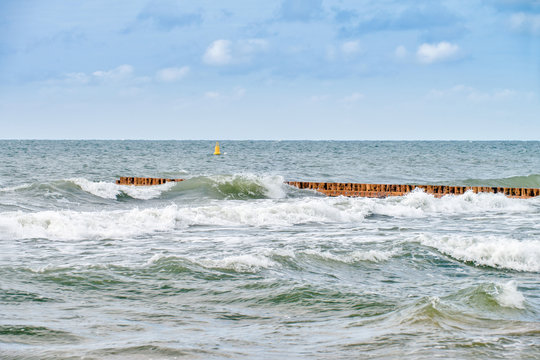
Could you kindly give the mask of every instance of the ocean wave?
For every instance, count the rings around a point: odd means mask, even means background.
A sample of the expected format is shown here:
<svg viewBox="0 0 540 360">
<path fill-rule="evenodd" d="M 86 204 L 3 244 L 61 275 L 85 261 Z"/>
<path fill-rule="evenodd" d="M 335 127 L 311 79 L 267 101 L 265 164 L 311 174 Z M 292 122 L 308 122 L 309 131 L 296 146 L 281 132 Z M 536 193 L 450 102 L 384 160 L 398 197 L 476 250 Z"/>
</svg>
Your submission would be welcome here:
<svg viewBox="0 0 540 360">
<path fill-rule="evenodd" d="M 501 310 L 501 308 L 522 310 L 526 308 L 526 300 L 522 292 L 518 290 L 517 283 L 513 280 L 505 282 L 494 282 L 482 283 L 478 285 L 465 288 L 447 297 L 448 300 L 456 302 L 460 304 L 465 304 L 473 309 L 473 313 L 478 311 L 491 313 L 496 312 Z"/>
<path fill-rule="evenodd" d="M 280 176 L 259 176 L 251 174 L 236 174 L 234 175 L 224 175 L 202 176 L 186 179 L 181 182 L 172 182 L 160 185 L 142 186 L 118 185 L 111 182 L 97 181 L 92 181 L 82 178 L 76 178 L 67 180 L 79 186 L 84 191 L 96 196 L 108 199 L 116 199 L 120 196 L 125 195 L 136 199 L 147 200 L 157 198 L 166 193 L 172 195 L 192 191 L 197 191 L 206 197 L 218 199 L 257 199 L 270 198 L 277 199 L 286 197 L 286 187 L 284 184 L 284 179 Z"/>
<path fill-rule="evenodd" d="M 118 185 L 112 182 L 98 181 L 97 182 L 88 180 L 84 178 L 74 178 L 72 179 L 66 180 L 73 183 L 84 191 L 96 196 L 107 199 L 116 199 L 123 194 L 136 199 L 147 200 L 159 197 L 162 193 L 171 189 L 176 184 L 172 182 L 160 185 L 146 186 L 140 186 Z"/>
<path fill-rule="evenodd" d="M 224 269 L 242 273 L 247 272 L 251 273 L 256 272 L 262 269 L 267 269 L 280 266 L 270 258 L 262 255 L 243 254 L 245 255 L 240 255 L 228 256 L 221 259 L 203 259 L 196 261 L 205 268 L 216 269 Z"/>
<path fill-rule="evenodd" d="M 158 231 L 169 231 L 195 225 L 219 226 L 283 227 L 314 223 L 361 223 L 370 215 L 383 215 L 395 217 L 418 218 L 451 214 L 473 214 L 491 212 L 506 213 L 517 212 L 521 214 L 535 210 L 534 205 L 526 200 L 509 199 L 493 194 L 467 194 L 459 196 L 450 196 L 439 199 L 421 192 L 415 192 L 406 196 L 382 199 L 331 197 L 301 197 L 281 199 L 252 199 L 248 201 L 226 200 L 210 200 L 205 205 L 190 206 L 174 204 L 162 207 L 124 210 L 84 211 L 65 210 L 32 212 L 14 211 L 0 213 L 0 229 L 3 237 L 16 238 L 51 238 L 70 239 L 93 238 L 122 238 L 146 234 Z M 461 254 L 449 244 L 448 251 L 457 256 L 468 257 L 467 253 Z M 467 243 L 466 246 L 476 246 L 473 250 L 485 245 Z M 444 251 L 445 242 L 441 242 L 438 246 Z M 139 196 L 150 196 L 149 193 L 139 193 Z M 106 194 L 109 190 L 107 185 L 102 192 Z M 489 264 L 489 260 L 483 259 L 478 260 Z"/>
<path fill-rule="evenodd" d="M 535 211 L 534 206 L 529 202 L 518 199 L 512 199 L 500 194 L 491 194 L 485 193 L 475 194 L 471 190 L 462 195 L 448 195 L 441 198 L 436 198 L 432 195 L 418 189 L 401 197 L 389 197 L 383 201 L 374 203 L 372 209 L 373 213 L 390 216 L 419 218 L 435 214 L 458 214 L 494 212 L 526 212 Z"/>
<path fill-rule="evenodd" d="M 222 175 L 202 176 L 186 179 L 178 185 L 178 190 L 182 191 L 189 190 L 199 190 L 205 195 L 215 199 L 234 200 L 261 199 L 269 198 L 274 199 L 278 199 L 285 198 L 287 194 L 287 187 L 282 176 L 262 176 L 251 174 L 235 174 L 233 175 Z"/>
<path fill-rule="evenodd" d="M 249 254 L 237 255 L 232 255 L 217 259 L 213 258 L 207 258 L 189 257 L 185 258 L 162 254 L 155 254 L 145 263 L 144 267 L 158 267 L 161 269 L 166 268 L 170 270 L 172 269 L 176 272 L 181 271 L 186 271 L 188 265 L 194 264 L 206 269 L 219 270 L 228 270 L 241 273 L 254 273 L 262 269 L 267 269 L 281 266 L 266 255 Z"/>
<path fill-rule="evenodd" d="M 168 231 L 194 225 L 227 226 L 287 226 L 313 222 L 362 221 L 368 210 L 352 212 L 346 211 L 336 206 L 336 199 L 306 198 L 289 202 L 262 200 L 246 202 L 225 201 L 199 207 L 181 207 L 175 204 L 159 208 L 154 208 L 90 212 L 67 210 L 31 212 L 0 212 L 0 229 L 3 237 L 20 239 L 27 238 L 74 239 L 95 238 L 125 238 L 160 231 Z"/>
<path fill-rule="evenodd" d="M 303 254 L 318 258 L 327 261 L 342 262 L 340 263 L 350 264 L 367 261 L 376 263 L 388 260 L 397 254 L 402 250 L 400 249 L 395 249 L 387 251 L 373 249 L 365 251 L 356 250 L 346 254 L 337 254 L 325 251 L 311 249 L 300 252 L 300 254 Z"/>
<path fill-rule="evenodd" d="M 518 290 L 516 281 L 509 281 L 505 283 L 495 284 L 493 288 L 493 296 L 496 301 L 500 306 L 510 308 L 525 309 L 525 298 L 522 293 Z"/>
<path fill-rule="evenodd" d="M 26 189 L 32 186 L 34 184 L 23 184 L 19 185 L 11 186 L 0 188 L 0 192 L 10 192 L 17 191 L 22 189 Z"/>
<path fill-rule="evenodd" d="M 31 192 L 28 196 L 45 196 L 51 192 L 58 193 L 59 196 L 68 197 L 76 195 L 77 190 L 96 197 L 114 200 L 124 197 L 142 200 L 151 200 L 165 196 L 169 198 L 191 192 L 195 193 L 199 197 L 222 200 L 239 199 L 263 199 L 267 198 L 276 199 L 285 198 L 290 190 L 284 183 L 283 176 L 262 176 L 251 174 L 235 174 L 233 175 L 220 175 L 200 176 L 187 179 L 181 182 L 171 182 L 160 185 L 142 186 L 118 185 L 114 182 L 102 181 L 95 181 L 84 178 L 72 178 L 47 182 L 39 182 L 0 188 L 0 193 L 19 192 Z"/>
<path fill-rule="evenodd" d="M 496 268 L 530 272 L 540 272 L 540 240 L 520 240 L 504 237 L 489 236 L 483 237 L 479 236 L 471 237 L 456 235 L 436 237 L 428 235 L 422 235 L 415 239 L 423 245 L 431 247 L 455 259 L 466 262 L 470 262 L 478 266 L 487 266 Z"/>
<path fill-rule="evenodd" d="M 74 240 L 92 238 L 124 238 L 159 231 L 173 230 L 177 225 L 177 206 L 169 206 L 164 208 L 156 209 L 157 208 L 91 212 L 82 212 L 69 210 L 30 212 L 5 212 L 0 214 L 0 228 L 3 238 L 20 239 L 36 238 L 57 239 L 70 239 Z"/>
</svg>

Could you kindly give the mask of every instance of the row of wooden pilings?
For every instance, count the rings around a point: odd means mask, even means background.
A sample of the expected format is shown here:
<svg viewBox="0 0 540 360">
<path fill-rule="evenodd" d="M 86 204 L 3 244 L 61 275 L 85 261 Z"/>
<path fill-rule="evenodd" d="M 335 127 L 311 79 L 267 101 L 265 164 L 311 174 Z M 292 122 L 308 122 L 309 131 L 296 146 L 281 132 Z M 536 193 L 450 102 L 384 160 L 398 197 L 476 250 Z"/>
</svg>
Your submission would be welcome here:
<svg viewBox="0 0 540 360">
<path fill-rule="evenodd" d="M 518 188 L 475 186 L 458 186 L 436 185 L 415 185 L 375 184 L 349 183 L 302 182 L 291 181 L 286 183 L 301 189 L 310 189 L 315 190 L 330 196 L 373 197 L 401 196 L 410 192 L 417 188 L 423 189 L 427 193 L 431 194 L 437 197 L 441 197 L 445 195 L 456 195 L 463 194 L 468 191 L 476 193 L 500 193 L 509 197 L 520 198 L 528 198 L 540 196 L 540 188 Z"/>
<path fill-rule="evenodd" d="M 185 179 L 177 179 L 159 178 L 137 177 L 120 177 L 116 182 L 116 184 L 121 185 L 131 185 L 140 186 L 159 185 L 164 184 L 168 182 L 179 182 Z"/>
<path fill-rule="evenodd" d="M 312 182 L 306 182 L 290 181 L 285 184 L 302 189 L 308 189 L 315 190 L 329 196 L 368 197 L 375 197 L 379 198 L 391 196 L 402 196 L 412 191 L 417 188 L 423 189 L 424 191 L 437 197 L 441 197 L 445 195 L 456 195 L 463 194 L 468 191 L 476 193 L 500 193 L 512 198 L 528 198 L 540 196 L 540 188 L 509 188 L 505 187 L 465 186 L 429 185 L 413 185 L 405 184 L 401 185 L 387 184 L 342 183 Z M 120 185 L 130 185 L 143 186 L 164 184 L 170 182 L 179 182 L 185 179 L 152 178 L 144 177 L 121 177 L 115 182 Z"/>
</svg>

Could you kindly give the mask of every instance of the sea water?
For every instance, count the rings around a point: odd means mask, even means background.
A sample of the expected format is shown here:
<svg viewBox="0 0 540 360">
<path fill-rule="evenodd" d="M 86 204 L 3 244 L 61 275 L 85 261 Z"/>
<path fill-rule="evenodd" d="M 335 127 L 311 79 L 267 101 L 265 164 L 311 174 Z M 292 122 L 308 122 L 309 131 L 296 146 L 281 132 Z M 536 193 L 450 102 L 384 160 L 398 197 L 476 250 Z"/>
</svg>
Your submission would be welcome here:
<svg viewBox="0 0 540 360">
<path fill-rule="evenodd" d="M 0 359 L 108 359 L 241 358 L 288 359 L 407 358 L 421 359 L 444 358 L 540 358 L 540 199 L 510 199 L 498 194 L 449 195 L 439 199 L 418 190 L 404 196 L 383 199 L 331 197 L 285 185 L 284 181 L 309 181 L 540 187 L 540 142 L 426 142 L 220 141 L 222 156 L 213 156 L 214 141 L 0 141 Z M 114 183 L 119 176 L 183 178 L 183 182 L 144 187 L 121 186 Z"/>
</svg>

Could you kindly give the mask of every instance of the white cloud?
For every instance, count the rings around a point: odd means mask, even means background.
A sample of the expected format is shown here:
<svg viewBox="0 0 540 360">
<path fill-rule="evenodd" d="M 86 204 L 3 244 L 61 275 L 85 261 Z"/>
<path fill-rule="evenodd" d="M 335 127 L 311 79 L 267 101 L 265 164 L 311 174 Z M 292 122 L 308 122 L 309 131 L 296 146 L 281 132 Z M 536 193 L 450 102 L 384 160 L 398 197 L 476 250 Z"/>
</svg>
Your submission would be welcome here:
<svg viewBox="0 0 540 360">
<path fill-rule="evenodd" d="M 446 42 L 441 42 L 437 44 L 431 44 L 425 43 L 419 46 L 417 53 L 418 60 L 423 63 L 428 64 L 436 62 L 444 61 L 449 60 L 455 57 L 459 50 L 459 46 Z"/>
<path fill-rule="evenodd" d="M 396 46 L 395 53 L 394 51 L 396 57 L 400 59 L 401 59 L 405 58 L 408 54 L 408 52 L 405 46 L 401 45 L 400 44 L 397 48 Z"/>
<path fill-rule="evenodd" d="M 85 73 L 81 72 L 76 72 L 78 73 L 70 73 L 66 74 L 65 82 L 71 84 L 86 84 L 90 82 L 91 78 L 90 76 Z"/>
<path fill-rule="evenodd" d="M 176 67 L 166 68 L 162 69 L 157 72 L 156 77 L 159 81 L 168 82 L 172 82 L 180 80 L 183 78 L 189 73 L 190 69 L 187 65 L 183 67 L 177 68 Z"/>
<path fill-rule="evenodd" d="M 239 100 L 245 96 L 246 91 L 245 89 L 240 87 L 235 87 L 237 88 L 232 89 L 232 91 L 228 91 L 224 93 L 216 91 L 208 91 L 204 94 L 204 98 L 211 100 L 218 100 L 222 101 L 229 100 Z"/>
<path fill-rule="evenodd" d="M 105 81 L 117 81 L 124 80 L 132 76 L 134 70 L 133 66 L 126 64 L 117 67 L 111 70 L 106 71 L 100 70 L 93 72 L 92 74 L 94 78 L 99 79 Z"/>
<path fill-rule="evenodd" d="M 101 84 L 111 84 L 125 86 L 131 85 L 129 86 L 144 84 L 156 81 L 170 82 L 179 80 L 184 77 L 189 73 L 190 69 L 186 66 L 178 68 L 167 68 L 157 71 L 155 77 L 145 76 L 135 76 L 134 67 L 127 64 L 125 64 L 109 70 L 97 70 L 90 73 L 79 72 L 69 73 L 65 74 L 62 79 L 53 80 L 54 83 L 59 81 L 65 84 L 76 85 Z"/>
<path fill-rule="evenodd" d="M 214 100 L 219 99 L 222 97 L 220 93 L 215 91 L 209 91 L 204 94 L 204 96 L 205 98 Z"/>
<path fill-rule="evenodd" d="M 231 46 L 231 41 L 227 40 L 220 39 L 215 41 L 207 48 L 205 53 L 203 57 L 204 62 L 210 65 L 224 65 L 228 64 L 232 61 Z"/>
<path fill-rule="evenodd" d="M 353 55 L 361 51 L 360 42 L 358 41 L 347 41 L 342 44 L 341 48 L 342 52 L 346 55 Z"/>
<path fill-rule="evenodd" d="M 220 39 L 211 43 L 209 47 L 206 50 L 203 56 L 203 61 L 209 65 L 220 66 L 233 64 L 244 63 L 251 61 L 252 57 L 258 53 L 265 52 L 268 48 L 268 42 L 263 39 L 246 39 L 233 42 L 229 40 Z"/>
<path fill-rule="evenodd" d="M 517 13 L 511 15 L 510 20 L 510 25 L 514 30 L 519 31 L 528 32 L 532 34 L 540 34 L 540 14 L 533 14 Z"/>
</svg>

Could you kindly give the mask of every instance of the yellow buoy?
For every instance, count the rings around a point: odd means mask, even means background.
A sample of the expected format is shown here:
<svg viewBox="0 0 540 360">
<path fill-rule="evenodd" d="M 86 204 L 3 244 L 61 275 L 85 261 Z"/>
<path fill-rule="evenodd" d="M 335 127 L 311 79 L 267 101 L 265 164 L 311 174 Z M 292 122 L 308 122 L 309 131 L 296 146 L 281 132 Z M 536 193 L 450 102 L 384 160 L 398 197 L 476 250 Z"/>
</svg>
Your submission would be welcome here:
<svg viewBox="0 0 540 360">
<path fill-rule="evenodd" d="M 220 150 L 219 142 L 216 142 L 215 148 L 214 155 L 221 155 Z"/>
</svg>

